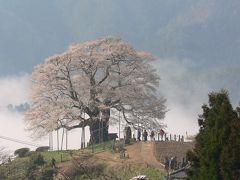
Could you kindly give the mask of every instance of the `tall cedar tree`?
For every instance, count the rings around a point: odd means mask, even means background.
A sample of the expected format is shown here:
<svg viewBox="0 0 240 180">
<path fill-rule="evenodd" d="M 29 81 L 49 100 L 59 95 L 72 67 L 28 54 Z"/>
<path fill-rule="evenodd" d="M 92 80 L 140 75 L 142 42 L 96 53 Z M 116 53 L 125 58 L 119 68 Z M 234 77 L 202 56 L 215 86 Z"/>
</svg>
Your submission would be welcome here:
<svg viewBox="0 0 240 180">
<path fill-rule="evenodd" d="M 227 91 L 223 91 L 217 92 L 213 92 L 209 94 L 209 105 L 202 105 L 203 114 L 199 116 L 198 122 L 200 127 L 200 131 L 196 138 L 196 142 L 195 146 L 194 151 L 188 152 L 187 157 L 191 164 L 191 167 L 188 172 L 189 179 L 206 180 L 216 180 L 227 179 L 225 180 L 239 179 L 240 149 L 240 132 L 237 130 L 240 128 L 239 111 L 234 110 L 230 102 Z"/>
</svg>

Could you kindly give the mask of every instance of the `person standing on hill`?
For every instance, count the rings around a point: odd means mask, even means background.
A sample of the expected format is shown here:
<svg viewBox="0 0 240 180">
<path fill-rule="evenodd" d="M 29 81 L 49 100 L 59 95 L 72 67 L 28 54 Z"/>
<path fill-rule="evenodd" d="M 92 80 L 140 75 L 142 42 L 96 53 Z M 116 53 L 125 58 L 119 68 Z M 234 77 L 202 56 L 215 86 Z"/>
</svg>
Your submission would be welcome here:
<svg viewBox="0 0 240 180">
<path fill-rule="evenodd" d="M 165 169 L 168 171 L 169 169 L 169 159 L 166 155 L 164 162 Z"/>
<path fill-rule="evenodd" d="M 150 135 L 151 141 L 155 141 L 154 135 L 154 131 L 152 130 Z"/>
<path fill-rule="evenodd" d="M 146 143 L 147 139 L 148 134 L 146 130 L 145 129 L 143 134 L 144 138 L 144 140 Z"/>
<path fill-rule="evenodd" d="M 164 130 L 162 129 L 160 129 L 161 142 L 162 140 L 163 142 L 163 137 L 165 134 Z M 166 138 L 165 139 L 166 141 Z"/>
<path fill-rule="evenodd" d="M 137 140 L 140 141 L 141 141 L 141 131 L 142 130 L 138 129 L 137 134 Z"/>
<path fill-rule="evenodd" d="M 51 164 L 53 169 L 57 168 L 56 167 L 56 160 L 53 158 L 52 157 Z"/>
</svg>

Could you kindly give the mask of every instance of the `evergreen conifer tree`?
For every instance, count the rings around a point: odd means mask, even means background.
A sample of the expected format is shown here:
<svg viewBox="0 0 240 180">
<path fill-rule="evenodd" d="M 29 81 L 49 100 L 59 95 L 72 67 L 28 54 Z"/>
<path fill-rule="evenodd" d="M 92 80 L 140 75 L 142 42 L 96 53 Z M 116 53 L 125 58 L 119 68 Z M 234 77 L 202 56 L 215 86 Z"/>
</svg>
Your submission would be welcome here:
<svg viewBox="0 0 240 180">
<path fill-rule="evenodd" d="M 196 142 L 194 151 L 187 154 L 188 158 L 191 163 L 191 167 L 188 173 L 190 179 L 216 180 L 227 179 L 234 179 L 233 177 L 237 176 L 236 172 L 238 172 L 239 168 L 239 157 L 237 157 L 240 152 L 240 132 L 238 132 L 239 126 L 239 117 L 237 111 L 234 110 L 230 102 L 227 91 L 223 91 L 217 92 L 213 92 L 209 94 L 209 105 L 202 105 L 203 114 L 199 116 L 198 122 L 200 127 L 200 131 L 196 138 Z"/>
</svg>

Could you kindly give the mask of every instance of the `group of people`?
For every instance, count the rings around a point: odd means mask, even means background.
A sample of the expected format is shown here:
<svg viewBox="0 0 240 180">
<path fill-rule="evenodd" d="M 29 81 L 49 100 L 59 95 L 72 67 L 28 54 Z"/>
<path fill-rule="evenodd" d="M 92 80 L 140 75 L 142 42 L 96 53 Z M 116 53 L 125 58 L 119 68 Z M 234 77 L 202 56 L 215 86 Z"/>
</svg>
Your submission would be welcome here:
<svg viewBox="0 0 240 180">
<path fill-rule="evenodd" d="M 178 169 L 186 166 L 188 162 L 187 162 L 184 157 L 182 160 L 183 161 L 177 161 L 177 157 L 176 156 L 174 157 L 170 157 L 172 158 L 165 157 L 164 166 L 165 164 L 165 168 L 168 172 L 169 170 L 171 171 L 176 170 Z"/>
<path fill-rule="evenodd" d="M 171 157 L 170 159 L 167 157 L 165 157 L 165 162 L 164 163 L 166 171 L 167 170 L 171 170 L 172 171 L 176 169 L 177 163 L 177 157 L 175 156 L 176 157 Z"/>
<path fill-rule="evenodd" d="M 145 141 L 147 141 L 148 133 L 145 129 L 142 134 L 142 139 Z M 137 134 L 137 140 L 140 141 L 141 141 L 141 131 L 142 130 L 138 129 Z M 155 137 L 154 131 L 151 131 L 150 136 L 151 140 L 155 140 L 155 138 L 154 135 Z"/>
</svg>

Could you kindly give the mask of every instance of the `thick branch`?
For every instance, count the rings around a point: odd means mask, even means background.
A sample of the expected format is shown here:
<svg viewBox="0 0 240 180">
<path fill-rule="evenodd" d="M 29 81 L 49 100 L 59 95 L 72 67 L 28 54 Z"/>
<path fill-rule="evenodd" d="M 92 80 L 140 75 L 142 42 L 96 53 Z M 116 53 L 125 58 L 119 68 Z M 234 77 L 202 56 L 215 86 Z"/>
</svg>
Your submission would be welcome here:
<svg viewBox="0 0 240 180">
<path fill-rule="evenodd" d="M 98 85 L 102 84 L 108 77 L 109 76 L 109 72 L 110 66 L 109 66 L 106 68 L 105 75 L 102 79 L 103 80 L 101 80 L 96 84 Z"/>
<path fill-rule="evenodd" d="M 59 125 L 57 129 L 64 128 L 65 128 L 70 131 L 71 130 L 77 128 L 85 127 L 89 125 L 90 125 L 90 124 L 89 120 L 84 120 L 86 121 L 83 121 L 76 125 L 71 126 L 64 124 L 63 124 L 60 122 L 61 123 L 60 126 Z"/>
</svg>

